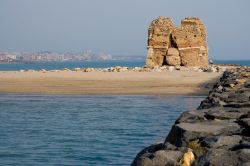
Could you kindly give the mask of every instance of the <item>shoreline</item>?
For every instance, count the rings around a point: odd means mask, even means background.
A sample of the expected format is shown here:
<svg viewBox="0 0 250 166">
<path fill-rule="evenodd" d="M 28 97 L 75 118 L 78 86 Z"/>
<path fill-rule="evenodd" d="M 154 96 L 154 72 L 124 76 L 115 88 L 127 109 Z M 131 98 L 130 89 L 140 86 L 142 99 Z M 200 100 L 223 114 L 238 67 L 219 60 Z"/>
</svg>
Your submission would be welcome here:
<svg viewBox="0 0 250 166">
<path fill-rule="evenodd" d="M 55 96 L 62 97 L 66 96 L 83 97 L 83 96 L 90 97 L 102 97 L 109 96 L 107 97 L 124 96 L 143 97 L 176 97 L 190 98 L 188 97 L 194 98 L 198 98 L 202 97 L 206 98 L 208 96 L 204 95 L 197 95 L 187 94 L 167 95 L 155 95 L 149 94 L 151 95 L 143 94 L 139 95 L 135 94 L 88 94 L 90 95 L 86 94 L 49 94 L 31 93 L 0 93 L 0 97 L 1 95 L 12 96 Z"/>
<path fill-rule="evenodd" d="M 15 71 L 0 71 L 0 94 L 35 94 L 76 95 L 168 95 L 172 96 L 179 95 L 186 95 L 188 96 L 193 95 L 202 96 L 206 95 L 213 85 L 218 79 L 221 76 L 222 72 L 204 72 L 190 71 L 168 70 L 159 72 L 155 71 L 149 72 L 127 71 L 121 72 L 105 72 L 95 71 L 87 72 L 65 71 L 54 72 L 44 71 L 27 71 L 23 72 Z"/>
</svg>

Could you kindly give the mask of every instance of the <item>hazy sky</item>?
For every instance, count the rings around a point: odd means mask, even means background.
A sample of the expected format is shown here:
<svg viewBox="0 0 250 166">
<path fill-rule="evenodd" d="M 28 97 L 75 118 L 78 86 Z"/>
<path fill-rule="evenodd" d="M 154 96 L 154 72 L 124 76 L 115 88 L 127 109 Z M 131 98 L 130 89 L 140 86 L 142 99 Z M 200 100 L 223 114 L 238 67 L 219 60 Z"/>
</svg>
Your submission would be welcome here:
<svg viewBox="0 0 250 166">
<path fill-rule="evenodd" d="M 208 29 L 208 37 L 210 57 L 217 59 L 250 59 L 250 0 L 170 0 L 172 1 L 164 0 L 0 0 L 0 51 L 29 51 L 34 52 L 46 50 L 60 52 L 80 52 L 84 50 L 91 50 L 96 53 L 101 52 L 110 53 L 114 55 L 146 55 L 147 27 L 153 19 L 161 15 L 172 17 L 176 25 L 179 25 L 181 19 L 187 16 L 197 16 L 202 18 Z"/>
</svg>

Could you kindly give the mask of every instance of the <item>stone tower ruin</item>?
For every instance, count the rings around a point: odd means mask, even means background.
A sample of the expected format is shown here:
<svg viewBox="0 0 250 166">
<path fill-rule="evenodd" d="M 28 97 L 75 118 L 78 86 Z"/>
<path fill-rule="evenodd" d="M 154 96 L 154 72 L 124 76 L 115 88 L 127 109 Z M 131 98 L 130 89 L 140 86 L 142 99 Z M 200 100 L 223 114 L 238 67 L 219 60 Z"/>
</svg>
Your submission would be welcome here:
<svg viewBox="0 0 250 166">
<path fill-rule="evenodd" d="M 150 67 L 167 65 L 172 66 L 208 66 L 208 48 L 207 41 L 206 28 L 203 23 L 199 18 L 192 17 L 188 17 L 182 20 L 180 27 L 175 27 L 171 19 L 169 18 L 161 16 L 154 20 L 153 20 L 149 27 L 148 32 L 148 42 L 147 53 L 146 66 Z"/>
</svg>

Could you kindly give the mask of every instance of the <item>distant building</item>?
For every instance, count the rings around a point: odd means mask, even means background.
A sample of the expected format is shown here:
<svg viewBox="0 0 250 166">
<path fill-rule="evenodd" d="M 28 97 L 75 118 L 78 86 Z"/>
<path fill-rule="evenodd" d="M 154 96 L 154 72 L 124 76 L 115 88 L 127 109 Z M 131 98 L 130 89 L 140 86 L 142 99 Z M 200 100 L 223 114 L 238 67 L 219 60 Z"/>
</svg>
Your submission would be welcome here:
<svg viewBox="0 0 250 166">
<path fill-rule="evenodd" d="M 17 60 L 17 58 L 16 54 L 10 53 L 0 53 L 0 62 L 13 62 Z"/>
<path fill-rule="evenodd" d="M 112 58 L 113 57 L 109 54 L 99 53 L 101 54 L 94 54 L 90 52 L 92 51 L 87 51 L 83 53 L 65 53 L 67 54 L 59 53 L 55 53 L 46 51 L 46 52 L 31 53 L 27 52 L 21 53 L 12 53 L 0 52 L 0 62 L 23 62 L 27 63 L 32 62 L 37 62 L 56 61 L 73 61 L 92 60 L 111 60 Z"/>
</svg>

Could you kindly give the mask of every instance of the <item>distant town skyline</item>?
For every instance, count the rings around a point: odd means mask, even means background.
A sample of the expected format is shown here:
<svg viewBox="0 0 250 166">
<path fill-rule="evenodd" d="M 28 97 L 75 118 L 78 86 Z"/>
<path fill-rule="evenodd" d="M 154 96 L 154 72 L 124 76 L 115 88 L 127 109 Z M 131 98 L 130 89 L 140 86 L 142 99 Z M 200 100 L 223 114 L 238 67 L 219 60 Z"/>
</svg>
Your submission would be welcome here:
<svg viewBox="0 0 250 166">
<path fill-rule="evenodd" d="M 0 32 L 0 52 L 37 52 L 41 51 L 62 52 L 80 52 L 83 50 L 91 50 L 94 52 L 104 52 L 114 55 L 137 55 L 146 56 L 147 30 L 151 21 L 159 16 L 168 16 L 172 18 L 175 23 L 188 16 L 196 16 L 201 18 L 207 27 L 208 33 L 209 55 L 211 59 L 250 59 L 250 35 L 249 31 L 250 27 L 250 10 L 249 12 L 250 1 L 246 0 L 235 1 L 233 0 L 223 0 L 219 1 L 213 0 L 206 0 L 202 1 L 198 0 L 183 1 L 179 0 L 175 1 L 162 0 L 150 1 L 136 0 L 138 1 L 129 0 L 125 1 L 109 0 L 102 1 L 98 0 L 76 0 L 72 1 L 68 0 L 45 0 L 41 1 L 27 0 L 18 1 L 12 0 L 0 0 L 0 19 L 1 23 Z"/>
<path fill-rule="evenodd" d="M 86 51 L 81 53 L 58 53 L 45 51 L 45 52 L 32 53 L 24 52 L 0 52 L 0 63 L 10 63 L 15 62 L 13 63 L 26 62 L 37 62 L 56 61 L 76 61 L 95 60 L 110 60 L 115 59 L 111 56 L 113 55 L 103 53 L 95 54 L 90 51 Z"/>
</svg>

